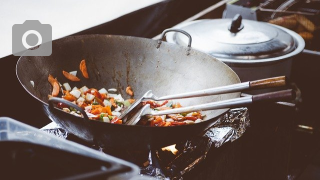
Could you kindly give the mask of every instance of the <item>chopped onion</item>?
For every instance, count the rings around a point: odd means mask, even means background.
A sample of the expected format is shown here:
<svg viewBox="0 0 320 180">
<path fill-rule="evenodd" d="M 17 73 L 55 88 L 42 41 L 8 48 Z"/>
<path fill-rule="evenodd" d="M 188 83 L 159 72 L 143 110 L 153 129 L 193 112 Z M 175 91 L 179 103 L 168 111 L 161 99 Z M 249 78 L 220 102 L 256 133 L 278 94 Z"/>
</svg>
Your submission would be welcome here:
<svg viewBox="0 0 320 180">
<path fill-rule="evenodd" d="M 86 106 L 85 109 L 86 111 L 90 111 L 92 108 L 92 106 Z"/>
<path fill-rule="evenodd" d="M 72 95 L 76 97 L 77 98 L 79 98 L 81 94 L 81 91 L 77 90 L 79 89 L 74 89 L 69 93 Z"/>
<path fill-rule="evenodd" d="M 79 89 L 75 86 L 72 90 L 77 90 Z"/>
<path fill-rule="evenodd" d="M 123 108 L 119 106 L 118 107 L 113 110 L 117 112 L 118 112 Z"/>
<path fill-rule="evenodd" d="M 64 83 L 63 86 L 65 90 L 70 91 L 71 89 L 71 85 L 70 87 L 69 83 Z"/>
<path fill-rule="evenodd" d="M 101 88 L 98 92 L 101 94 L 108 94 L 108 92 L 105 88 Z"/>
<path fill-rule="evenodd" d="M 203 121 L 201 119 L 197 119 L 195 122 L 195 123 L 199 123 Z"/>
<path fill-rule="evenodd" d="M 122 94 L 108 94 L 108 96 L 113 98 L 118 102 L 124 102 L 124 100 L 121 95 Z"/>
<path fill-rule="evenodd" d="M 119 117 L 121 114 L 122 113 L 118 112 L 112 111 L 112 115 L 117 116 Z"/>
<path fill-rule="evenodd" d="M 80 117 L 82 116 L 73 111 L 71 111 L 70 114 Z"/>
<path fill-rule="evenodd" d="M 125 107 L 129 107 L 131 104 L 129 100 L 125 100 L 123 103 Z"/>
<path fill-rule="evenodd" d="M 34 87 L 34 81 L 31 80 L 30 82 L 33 87 Z"/>
<path fill-rule="evenodd" d="M 77 103 L 84 102 L 86 100 L 82 97 L 80 97 L 77 99 Z"/>
<path fill-rule="evenodd" d="M 185 122 L 187 124 L 194 124 L 195 122 L 191 120 L 184 120 L 186 121 L 182 121 Z"/>
<path fill-rule="evenodd" d="M 110 123 L 110 119 L 107 117 L 103 117 L 103 122 L 105 122 Z"/>
<path fill-rule="evenodd" d="M 68 108 L 63 108 L 63 111 L 69 113 L 70 113 L 70 109 Z"/>
<path fill-rule="evenodd" d="M 113 88 L 109 88 L 111 89 L 108 89 L 108 91 L 113 92 L 117 92 L 117 89 Z"/>
<path fill-rule="evenodd" d="M 92 101 L 95 97 L 95 96 L 89 93 L 87 93 L 86 96 L 86 100 L 88 101 Z"/>
<path fill-rule="evenodd" d="M 80 90 L 83 94 L 84 93 L 89 90 L 86 86 L 82 86 L 84 87 L 80 88 Z"/>
<path fill-rule="evenodd" d="M 169 122 L 173 122 L 175 121 L 171 118 L 168 118 L 164 121 Z"/>
<path fill-rule="evenodd" d="M 72 75 L 75 76 L 77 75 L 77 71 L 72 71 L 68 73 Z"/>
<path fill-rule="evenodd" d="M 105 99 L 103 102 L 104 105 L 107 106 L 111 107 L 112 103 L 111 105 L 111 102 Z"/>
</svg>

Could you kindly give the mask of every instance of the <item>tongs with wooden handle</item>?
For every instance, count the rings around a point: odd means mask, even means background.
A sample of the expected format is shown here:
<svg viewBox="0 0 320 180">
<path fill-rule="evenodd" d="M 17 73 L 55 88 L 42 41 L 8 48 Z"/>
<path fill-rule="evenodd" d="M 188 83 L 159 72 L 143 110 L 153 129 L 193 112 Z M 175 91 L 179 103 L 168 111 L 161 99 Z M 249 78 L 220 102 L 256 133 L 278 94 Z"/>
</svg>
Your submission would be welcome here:
<svg viewBox="0 0 320 180">
<path fill-rule="evenodd" d="M 244 90 L 250 90 L 268 88 L 274 87 L 285 86 L 287 81 L 285 76 L 278 76 L 280 77 L 276 77 L 258 80 L 245 82 L 241 83 L 224 86 L 212 88 L 201 90 L 190 92 L 178 94 L 159 97 L 155 96 L 152 92 L 151 90 L 147 91 L 141 98 L 136 100 L 127 110 L 125 110 L 119 118 L 123 120 L 126 124 L 128 117 L 130 119 L 129 115 L 137 109 L 139 104 L 144 100 L 152 100 L 159 101 L 166 100 L 179 99 L 186 98 L 199 97 L 213 95 L 223 94 L 227 93 L 240 92 Z"/>
<path fill-rule="evenodd" d="M 126 122 L 127 125 L 134 125 L 139 122 L 142 116 L 146 115 L 150 115 L 157 116 L 169 114 L 175 114 L 188 112 L 201 111 L 220 109 L 229 108 L 248 106 L 248 105 L 262 102 L 266 102 L 270 101 L 273 102 L 280 101 L 291 100 L 295 98 L 295 92 L 291 89 L 287 90 L 286 90 L 268 93 L 256 95 L 237 98 L 220 101 L 214 102 L 198 105 L 191 106 L 178 108 L 174 109 L 159 111 L 154 111 L 154 110 L 150 108 L 150 104 L 147 104 L 137 113 Z"/>
</svg>

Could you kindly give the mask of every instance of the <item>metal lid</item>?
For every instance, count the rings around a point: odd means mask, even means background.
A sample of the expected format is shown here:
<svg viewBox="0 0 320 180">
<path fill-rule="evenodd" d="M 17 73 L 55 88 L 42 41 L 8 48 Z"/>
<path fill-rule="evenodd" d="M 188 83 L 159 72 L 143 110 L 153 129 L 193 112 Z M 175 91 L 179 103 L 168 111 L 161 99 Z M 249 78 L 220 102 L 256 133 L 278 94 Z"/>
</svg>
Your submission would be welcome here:
<svg viewBox="0 0 320 180">
<path fill-rule="evenodd" d="M 207 53 L 215 57 L 239 60 L 256 60 L 281 56 L 289 53 L 296 49 L 297 44 L 292 36 L 282 29 L 267 23 L 247 20 L 242 20 L 240 15 L 240 21 L 238 16 L 233 19 L 234 20 L 228 19 L 202 20 L 192 22 L 180 28 L 190 34 L 192 38 L 192 48 L 194 48 Z M 174 33 L 172 36 L 172 42 L 185 46 L 188 44 L 188 38 L 184 35 L 180 33 Z"/>
</svg>

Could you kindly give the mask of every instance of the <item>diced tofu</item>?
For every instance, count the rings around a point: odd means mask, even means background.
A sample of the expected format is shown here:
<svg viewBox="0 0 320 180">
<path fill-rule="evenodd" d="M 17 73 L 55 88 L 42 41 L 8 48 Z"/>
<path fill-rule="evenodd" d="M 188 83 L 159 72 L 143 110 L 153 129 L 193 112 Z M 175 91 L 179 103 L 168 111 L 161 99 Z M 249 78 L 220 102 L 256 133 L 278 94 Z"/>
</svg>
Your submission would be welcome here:
<svg viewBox="0 0 320 180">
<path fill-rule="evenodd" d="M 69 93 L 77 98 L 79 98 L 81 94 L 81 91 L 77 89 L 75 89 L 73 90 Z"/>
<path fill-rule="evenodd" d="M 70 91 L 71 89 L 71 85 L 70 87 L 69 83 L 64 83 L 63 86 L 65 90 Z"/>
<path fill-rule="evenodd" d="M 101 94 L 108 94 L 108 92 L 105 88 L 101 88 L 98 92 Z"/>
<path fill-rule="evenodd" d="M 73 71 L 69 72 L 69 74 L 76 76 L 77 75 L 77 71 Z"/>
<path fill-rule="evenodd" d="M 84 93 L 89 90 L 86 86 L 82 86 L 84 87 L 80 88 L 80 90 L 83 94 Z"/>
<path fill-rule="evenodd" d="M 88 101 L 92 101 L 95 97 L 95 96 L 89 93 L 87 93 L 86 96 L 86 100 Z"/>
</svg>

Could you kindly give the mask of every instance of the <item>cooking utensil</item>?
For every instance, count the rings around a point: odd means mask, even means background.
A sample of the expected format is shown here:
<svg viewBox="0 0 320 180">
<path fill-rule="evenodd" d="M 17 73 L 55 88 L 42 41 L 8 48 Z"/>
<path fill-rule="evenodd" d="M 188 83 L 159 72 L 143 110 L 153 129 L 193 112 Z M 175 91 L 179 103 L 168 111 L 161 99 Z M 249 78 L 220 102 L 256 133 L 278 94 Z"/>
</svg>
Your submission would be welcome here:
<svg viewBox="0 0 320 180">
<path fill-rule="evenodd" d="M 52 87 L 47 79 L 49 73 L 58 79 L 61 84 L 67 82 L 72 86 L 80 87 L 84 86 L 96 88 L 117 88 L 125 99 L 132 98 L 125 93 L 125 88 L 131 85 L 136 97 L 142 97 L 143 93 L 150 89 L 156 94 L 160 96 L 223 86 L 240 83 L 239 76 L 225 64 L 209 55 L 191 48 L 144 38 L 108 35 L 85 35 L 67 37 L 52 42 L 52 56 L 23 56 L 19 59 L 16 69 L 17 76 L 21 84 L 31 96 L 43 104 L 43 109 L 48 117 L 70 133 L 90 142 L 95 142 L 102 147 L 121 148 L 141 150 L 151 147 L 155 148 L 162 147 L 187 139 L 201 132 L 213 123 L 229 109 L 210 110 L 205 112 L 206 118 L 203 122 L 188 126 L 166 127 L 159 127 L 133 126 L 105 123 L 97 121 L 86 121 L 82 118 L 64 112 L 48 106 L 48 94 L 51 94 Z M 235 98 L 240 96 L 240 92 L 196 98 L 191 101 L 186 99 L 178 100 L 182 105 L 187 106 L 194 104 L 200 104 Z M 71 71 L 78 70 L 80 61 L 85 59 L 90 79 L 85 78 L 79 73 L 80 82 L 70 82 L 63 76 L 62 71 Z M 34 81 L 34 87 L 29 81 Z"/>
<path fill-rule="evenodd" d="M 199 20 L 190 22 L 176 26 L 176 28 L 182 29 L 190 34 L 193 40 L 192 47 L 209 54 L 228 64 L 239 76 L 242 81 L 248 81 L 256 79 L 260 79 L 282 75 L 284 75 L 290 78 L 291 72 L 292 57 L 300 53 L 304 48 L 305 44 L 303 39 L 296 33 L 288 29 L 262 22 L 247 20 L 242 20 L 241 16 L 234 16 L 234 19 L 211 19 Z M 187 39 L 183 36 L 177 33 L 169 33 L 166 38 L 168 42 L 178 44 L 183 46 L 187 44 Z"/>
<path fill-rule="evenodd" d="M 204 104 L 185 107 L 178 108 L 174 109 L 159 111 L 154 111 L 154 110 L 150 108 L 150 104 L 145 105 L 142 109 L 129 120 L 127 124 L 129 125 L 133 125 L 137 124 L 140 120 L 142 116 L 146 115 L 150 115 L 157 116 L 169 114 L 175 114 L 187 112 L 202 111 L 218 109 L 227 108 L 232 108 L 244 106 L 247 106 L 253 103 L 257 103 L 267 101 L 292 100 L 295 96 L 295 95 L 294 91 L 290 89 L 291 90 L 286 90 L 275 92 L 268 93 L 257 95 L 250 96 L 231 99 L 209 103 Z"/>
<path fill-rule="evenodd" d="M 201 90 L 190 92 L 172 95 L 162 96 L 163 97 L 158 97 L 153 94 L 151 90 L 147 91 L 144 95 L 133 103 L 127 110 L 123 112 L 119 118 L 123 120 L 127 125 L 127 119 L 130 113 L 130 112 L 134 111 L 143 100 L 153 100 L 158 101 L 175 99 L 188 98 L 205 96 L 221 94 L 228 93 L 236 92 L 240 92 L 244 90 L 255 89 L 268 88 L 273 87 L 277 87 L 286 85 L 286 77 L 284 76 L 279 76 L 281 77 L 276 77 L 258 80 L 246 82 L 235 84 L 219 87 L 212 88 Z"/>
</svg>

